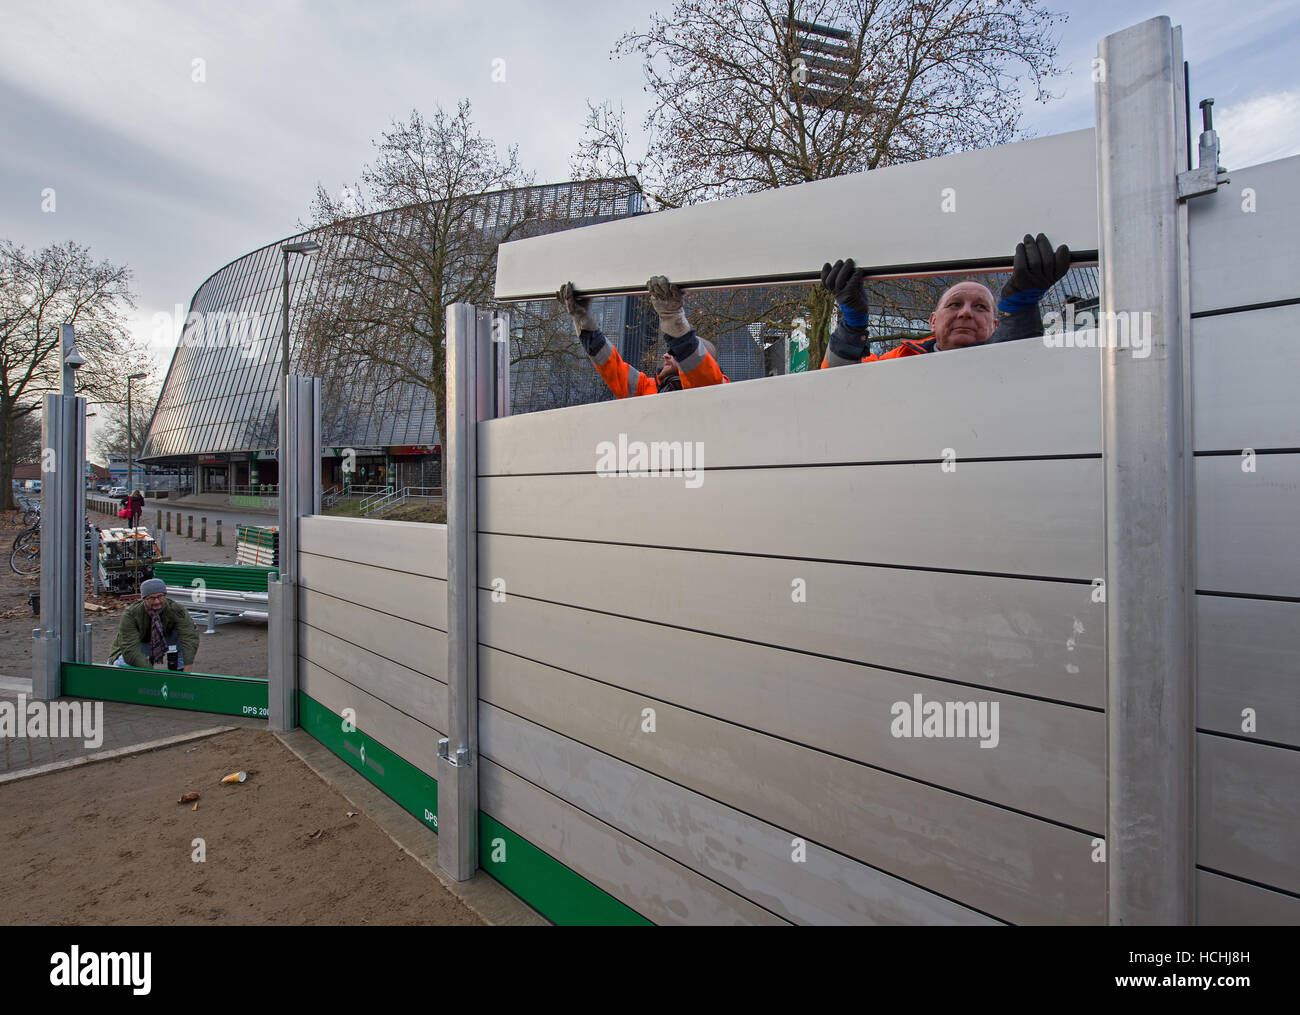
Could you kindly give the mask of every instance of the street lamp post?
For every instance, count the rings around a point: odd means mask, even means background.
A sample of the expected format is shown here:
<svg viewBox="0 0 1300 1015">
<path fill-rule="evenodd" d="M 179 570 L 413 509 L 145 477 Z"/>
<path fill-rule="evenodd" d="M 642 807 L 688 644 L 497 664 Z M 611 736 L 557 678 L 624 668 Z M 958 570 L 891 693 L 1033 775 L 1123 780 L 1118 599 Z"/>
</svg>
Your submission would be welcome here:
<svg viewBox="0 0 1300 1015">
<path fill-rule="evenodd" d="M 128 498 L 133 492 L 133 466 L 132 449 L 133 441 L 132 418 L 131 381 L 147 378 L 147 373 L 137 373 L 128 376 L 127 381 L 128 404 L 127 425 L 127 448 L 128 466 L 126 487 Z"/>
<path fill-rule="evenodd" d="M 283 259 L 283 304 L 282 327 L 282 364 L 281 377 L 288 377 L 290 361 L 289 344 L 289 254 L 310 254 L 320 249 L 320 244 L 315 241 L 303 241 L 282 245 Z"/>
</svg>

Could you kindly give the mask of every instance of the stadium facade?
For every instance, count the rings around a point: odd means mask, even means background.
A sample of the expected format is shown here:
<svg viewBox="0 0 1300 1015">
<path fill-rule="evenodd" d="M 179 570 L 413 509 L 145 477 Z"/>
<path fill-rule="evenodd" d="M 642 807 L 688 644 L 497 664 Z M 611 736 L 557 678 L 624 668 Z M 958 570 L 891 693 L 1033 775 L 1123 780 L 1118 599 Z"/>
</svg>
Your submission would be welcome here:
<svg viewBox="0 0 1300 1015">
<path fill-rule="evenodd" d="M 334 250 L 324 228 L 297 234 L 256 249 L 215 272 L 195 292 L 140 454 L 140 461 L 181 468 L 192 490 L 256 496 L 277 483 L 278 405 L 283 309 L 284 243 L 316 240 L 323 245 L 315 255 L 289 257 L 290 363 L 300 362 L 304 323 L 311 312 L 332 299 L 327 260 Z M 349 479 L 357 485 L 436 485 L 441 442 L 430 388 L 408 382 L 385 388 L 385 411 L 377 414 L 372 379 L 360 376 L 323 386 L 321 482 L 328 488 L 342 483 L 343 450 L 350 448 L 356 469 Z M 633 179 L 570 182 L 482 194 L 477 228 L 503 236 L 515 215 L 528 214 L 533 233 L 560 231 L 639 214 L 643 207 Z M 534 411 L 609 396 L 590 367 L 558 371 L 537 360 L 525 360 L 512 367 L 512 411 Z M 632 296 L 599 298 L 593 308 L 626 359 L 640 362 L 655 339 L 655 329 L 643 299 Z M 369 216 L 401 216 L 404 208 Z"/>
</svg>

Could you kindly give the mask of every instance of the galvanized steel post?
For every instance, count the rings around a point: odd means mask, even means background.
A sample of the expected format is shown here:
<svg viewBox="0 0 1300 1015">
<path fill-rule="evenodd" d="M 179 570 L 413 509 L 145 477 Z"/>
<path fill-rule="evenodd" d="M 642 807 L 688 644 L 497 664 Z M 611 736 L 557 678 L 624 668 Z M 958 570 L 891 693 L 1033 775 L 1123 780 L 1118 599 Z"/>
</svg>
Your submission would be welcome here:
<svg viewBox="0 0 1300 1015">
<path fill-rule="evenodd" d="M 463 303 L 447 307 L 447 470 L 448 732 L 439 745 L 438 777 L 439 797 L 439 864 L 459 882 L 471 878 L 478 867 L 478 767 L 477 604 L 477 422 L 502 413 L 508 404 L 509 320 Z"/>
<path fill-rule="evenodd" d="M 282 376 L 280 411 L 279 482 L 279 582 L 268 582 L 270 636 L 268 642 L 269 728 L 285 732 L 298 726 L 297 693 L 298 689 L 297 642 L 299 566 L 299 518 L 320 511 L 320 380 L 314 377 Z"/>
<path fill-rule="evenodd" d="M 1186 212 L 1176 200 L 1176 178 L 1185 161 L 1181 37 L 1162 16 L 1104 38 L 1098 49 L 1103 76 L 1096 89 L 1103 358 L 1102 369 L 1105 499 L 1105 585 L 1107 628 L 1108 811 L 1107 824 L 1108 921 L 1113 924 L 1186 924 L 1194 922 L 1194 703 L 1189 498 L 1191 450 L 1187 391 Z M 1116 347 L 1121 324 L 1144 329 L 1145 351 Z"/>
</svg>

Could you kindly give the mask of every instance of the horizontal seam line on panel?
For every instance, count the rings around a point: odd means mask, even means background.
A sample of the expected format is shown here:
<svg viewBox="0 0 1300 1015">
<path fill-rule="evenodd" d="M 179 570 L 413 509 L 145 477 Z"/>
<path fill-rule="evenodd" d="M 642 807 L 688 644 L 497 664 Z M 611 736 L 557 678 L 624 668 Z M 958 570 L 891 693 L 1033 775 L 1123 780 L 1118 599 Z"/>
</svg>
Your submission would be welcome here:
<svg viewBox="0 0 1300 1015">
<path fill-rule="evenodd" d="M 1242 735 L 1196 726 L 1195 732 L 1208 736 L 1212 736 L 1224 739 L 1294 752 L 1300 752 L 1300 745 L 1296 745 L 1247 737 Z"/>
<path fill-rule="evenodd" d="M 1190 319 L 1197 319 L 1250 311 L 1288 306 L 1300 304 L 1300 297 L 1283 299 L 1209 310 L 1198 311 L 1190 314 Z"/>
<path fill-rule="evenodd" d="M 416 572 L 365 562 L 356 561 L 349 558 L 343 558 L 313 550 L 300 550 L 300 555 L 321 557 L 325 559 L 338 561 L 373 570 L 381 569 L 433 581 L 440 581 L 445 583 L 447 579 L 443 577 Z"/>
<path fill-rule="evenodd" d="M 299 619 L 298 623 L 320 633 L 336 639 L 359 650 L 367 653 L 426 679 L 447 686 L 447 680 L 416 670 L 404 663 L 342 638 L 332 632 L 303 620 Z M 299 652 L 299 658 L 307 658 Z M 307 659 L 317 665 L 313 660 Z M 341 680 L 345 678 L 339 675 Z"/>
<path fill-rule="evenodd" d="M 734 550 L 726 550 L 704 547 L 688 547 L 594 539 L 569 536 L 557 536 L 478 529 L 477 536 L 501 536 L 526 539 L 540 539 L 611 546 L 629 546 L 639 548 L 777 560 L 913 571 L 1050 582 L 1090 586 L 1094 584 L 1094 579 L 1011 573 L 925 566 L 856 561 L 830 558 L 807 557 Z"/>
<path fill-rule="evenodd" d="M 763 642 L 739 636 L 693 628 L 668 622 L 621 614 L 595 608 L 553 601 L 516 592 L 510 594 L 518 598 L 610 617 L 649 624 L 779 651 L 789 652 L 809 657 L 876 669 L 898 674 L 1031 700 L 1104 714 L 1104 706 L 1095 706 L 1046 697 L 1021 691 L 1009 690 L 882 664 L 866 662 L 805 649 Z M 479 586 L 479 592 L 494 592 L 492 588 Z"/>
<path fill-rule="evenodd" d="M 927 273 L 943 275 L 959 274 L 981 268 L 1011 270 L 1012 263 L 1007 257 L 982 257 L 940 262 L 913 262 L 872 266 L 865 277 L 870 279 L 882 276 Z M 805 282 L 815 286 L 819 280 L 819 273 L 788 272 L 769 275 L 755 276 L 740 282 L 724 278 L 698 280 L 690 282 L 689 289 L 708 288 L 760 287 L 765 284 Z M 584 295 L 599 296 L 637 295 L 644 293 L 644 288 L 604 287 L 583 290 Z M 1092 267 L 1099 258 L 1099 249 L 1072 251 L 1072 267 Z M 549 301 L 554 298 L 554 291 L 548 291 L 498 297 L 503 302 Z"/>
<path fill-rule="evenodd" d="M 1198 450 L 1194 452 L 1194 457 L 1242 456 L 1244 450 L 1249 450 L 1257 455 L 1290 454 L 1300 454 L 1300 448 L 1294 447 L 1283 447 L 1279 448 L 1259 448 L 1215 450 Z"/>
<path fill-rule="evenodd" d="M 334 595 L 321 589 L 305 585 L 298 585 L 299 589 L 321 595 L 352 607 L 360 609 L 401 620 L 426 629 L 448 634 L 446 630 L 379 609 L 350 601 Z"/>
<path fill-rule="evenodd" d="M 657 773 L 644 768 L 629 761 L 610 754 L 582 741 L 498 705 L 488 702 L 495 708 L 553 734 L 581 745 L 587 749 L 661 780 L 727 809 L 734 811 L 777 831 L 812 842 L 817 846 L 851 863 L 860 865 L 965 909 L 1005 924 L 1010 923 L 992 914 L 920 884 L 900 875 L 852 856 L 815 839 L 811 840 L 769 820 L 756 815 Z M 489 758 L 495 764 L 528 783 L 603 823 L 639 842 L 643 841 L 636 836 L 591 813 L 517 772 L 495 759 Z M 661 855 L 713 882 L 713 879 L 684 863 L 666 854 Z M 727 886 L 714 881 L 720 887 L 737 895 L 762 909 L 766 908 Z M 643 842 L 646 847 L 661 853 L 657 847 Z M 772 915 L 782 916 L 778 912 Z"/>
<path fill-rule="evenodd" d="M 594 882 L 564 861 L 559 859 L 537 844 L 525 834 L 519 831 L 513 822 L 509 823 L 480 806 L 479 813 L 488 817 L 493 821 L 505 828 L 536 849 L 564 867 L 581 880 L 588 884 L 594 889 L 608 896 L 627 908 L 638 916 L 648 920 L 643 913 Z M 481 867 L 477 869 L 495 880 L 513 894 L 531 909 L 553 926 L 557 925 L 554 921 L 547 917 L 532 903 L 525 899 L 489 869 Z M 515 775 L 523 781 L 543 792 L 547 792 L 544 788 L 539 786 L 489 758 L 486 758 L 496 766 Z M 649 920 L 652 926 L 661 926 Z M 480 753 L 480 757 L 487 757 Z"/>
<path fill-rule="evenodd" d="M 630 690 L 605 681 L 514 652 L 488 645 L 493 650 L 609 687 L 633 696 L 658 702 L 664 705 L 786 744 L 916 784 L 923 785 L 942 792 L 962 797 L 999 810 L 1010 812 L 1093 837 L 1104 837 L 1103 833 L 1093 832 L 1067 823 L 976 796 L 968 792 L 941 785 L 919 777 L 889 769 L 877 764 L 846 756 L 834 751 L 811 745 L 774 733 L 687 707 L 650 694 Z"/>
<path fill-rule="evenodd" d="M 738 891 L 723 884 L 706 874 L 666 853 L 661 849 L 641 839 L 636 835 L 587 810 L 573 801 L 565 798 L 553 792 L 546 787 L 533 781 L 497 759 L 491 758 L 484 754 L 486 758 L 498 767 L 538 790 L 596 821 L 638 843 L 661 856 L 668 861 L 695 875 L 740 899 L 744 902 L 787 922 L 794 922 L 763 905 L 745 896 Z M 632 908 L 629 904 L 620 899 L 619 901 Z M 571 870 L 575 870 L 569 864 L 564 863 Z M 599 884 L 594 886 L 600 888 Z M 610 892 L 606 894 L 614 895 Z"/>
<path fill-rule="evenodd" d="M 1290 596 L 1246 593 L 1196 589 L 1194 594 L 1202 596 L 1267 601 L 1300 603 L 1300 596 Z"/>
<path fill-rule="evenodd" d="M 306 661 L 357 690 L 371 697 L 402 715 L 417 723 L 425 728 L 442 736 L 448 735 L 445 731 L 441 731 L 426 721 L 410 714 L 393 704 L 384 700 L 353 683 L 345 677 L 310 659 L 306 659 Z M 416 765 L 403 755 L 395 748 L 383 743 L 383 741 L 372 732 L 369 736 L 379 742 L 389 750 L 406 762 L 414 767 L 420 768 Z M 436 776 L 428 776 L 436 780 Z M 318 702 L 326 707 L 323 702 Z M 302 692 L 307 693 L 310 697 L 310 692 Z M 359 724 L 354 724 L 359 728 Z"/>
<path fill-rule="evenodd" d="M 1294 899 L 1300 900 L 1300 893 L 1272 885 L 1239 875 L 1232 874 L 1218 869 L 1197 864 L 1199 870 L 1214 874 L 1239 882 L 1244 883 Z"/>
<path fill-rule="evenodd" d="M 1300 751 L 1300 743 L 1292 743 L 1254 738 L 1241 734 L 1236 734 L 1220 730 L 1197 726 L 1195 732 L 1251 744 L 1276 748 L 1285 750 Z"/>
<path fill-rule="evenodd" d="M 738 465 L 700 467 L 699 472 L 757 471 L 783 469 L 809 469 L 906 465 L 945 465 L 950 461 L 963 464 L 1079 460 L 1101 460 L 1103 456 L 1102 452 L 1046 455 L 1016 456 L 993 456 L 947 459 L 910 459 Z M 526 478 L 548 476 L 593 476 L 599 474 L 593 470 L 565 470 L 550 472 L 482 473 L 476 474 L 476 479 L 501 478 Z"/>
</svg>

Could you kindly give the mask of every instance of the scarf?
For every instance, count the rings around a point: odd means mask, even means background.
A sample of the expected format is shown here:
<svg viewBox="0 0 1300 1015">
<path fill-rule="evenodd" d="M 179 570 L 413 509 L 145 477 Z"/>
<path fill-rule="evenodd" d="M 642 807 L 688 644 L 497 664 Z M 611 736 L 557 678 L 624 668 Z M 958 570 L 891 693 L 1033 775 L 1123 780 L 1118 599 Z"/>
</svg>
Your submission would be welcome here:
<svg viewBox="0 0 1300 1015">
<path fill-rule="evenodd" d="M 168 648 L 162 624 L 161 616 L 162 610 L 156 612 L 148 611 L 151 621 L 149 660 L 152 665 L 164 660 L 167 655 Z"/>
</svg>

